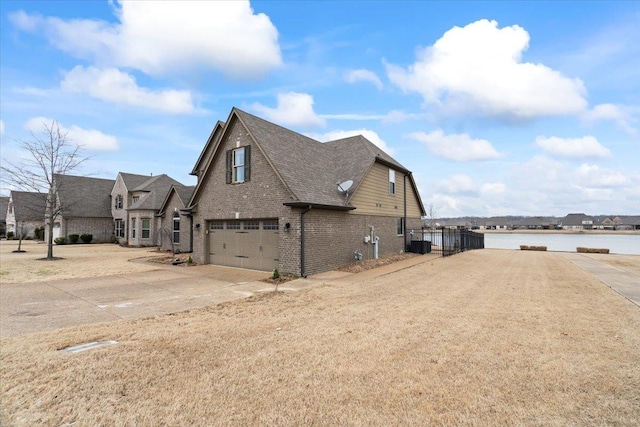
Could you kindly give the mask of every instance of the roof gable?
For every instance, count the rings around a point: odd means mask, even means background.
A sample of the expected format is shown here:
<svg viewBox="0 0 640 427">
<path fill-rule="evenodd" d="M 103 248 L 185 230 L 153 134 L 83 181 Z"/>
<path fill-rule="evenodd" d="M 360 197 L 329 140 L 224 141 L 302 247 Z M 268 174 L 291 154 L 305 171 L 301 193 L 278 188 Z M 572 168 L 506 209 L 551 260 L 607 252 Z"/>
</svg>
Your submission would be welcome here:
<svg viewBox="0 0 640 427">
<path fill-rule="evenodd" d="M 5 221 L 8 208 L 9 201 L 9 197 L 0 197 L 0 221 Z"/>
<path fill-rule="evenodd" d="M 132 191 L 132 189 L 142 184 L 150 178 L 148 175 L 142 175 L 120 172 L 119 171 L 117 179 L 121 179 L 125 186 L 128 191 Z"/>
<path fill-rule="evenodd" d="M 219 140 L 222 135 L 224 131 L 225 122 L 218 121 L 214 127 L 205 145 L 190 174 L 193 175 L 198 175 L 204 171 L 209 160 L 212 156 L 215 149 L 216 144 Z"/>
<path fill-rule="evenodd" d="M 129 206 L 128 210 L 152 210 L 159 211 L 167 194 L 173 185 L 178 185 L 182 186 L 182 184 L 165 174 L 163 174 L 149 178 L 149 179 L 130 191 L 139 191 L 148 193 L 140 198 L 138 201 Z"/>
<path fill-rule="evenodd" d="M 13 210 L 16 221 L 34 221 L 44 220 L 45 215 L 47 194 L 45 193 L 15 191 L 11 191 L 10 200 L 13 205 Z"/>
<path fill-rule="evenodd" d="M 160 214 L 162 214 L 166 211 L 167 205 L 169 201 L 172 197 L 175 194 L 183 205 L 183 207 L 186 207 L 196 187 L 195 186 L 173 185 L 170 189 L 166 195 L 164 200 L 160 208 Z"/>
</svg>

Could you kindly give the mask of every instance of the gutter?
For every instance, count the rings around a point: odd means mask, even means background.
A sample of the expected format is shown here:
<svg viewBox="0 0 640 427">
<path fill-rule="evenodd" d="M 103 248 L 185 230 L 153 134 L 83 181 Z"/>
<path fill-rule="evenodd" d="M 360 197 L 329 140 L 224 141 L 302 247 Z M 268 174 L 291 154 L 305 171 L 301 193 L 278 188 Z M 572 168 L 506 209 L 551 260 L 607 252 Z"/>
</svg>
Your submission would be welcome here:
<svg viewBox="0 0 640 427">
<path fill-rule="evenodd" d="M 301 235 L 300 264 L 300 269 L 301 277 L 306 278 L 307 276 L 305 270 L 305 229 L 304 224 L 305 226 L 304 218 L 306 213 L 312 210 L 312 205 L 308 205 L 307 208 L 301 211 L 300 224 Z"/>
<path fill-rule="evenodd" d="M 411 173 L 412 172 L 408 172 L 404 174 L 403 179 L 403 195 L 404 201 L 403 199 L 404 206 L 403 233 L 404 245 L 403 252 L 407 252 L 407 231 L 406 233 L 407 227 L 407 190 L 406 179 Z"/>
</svg>

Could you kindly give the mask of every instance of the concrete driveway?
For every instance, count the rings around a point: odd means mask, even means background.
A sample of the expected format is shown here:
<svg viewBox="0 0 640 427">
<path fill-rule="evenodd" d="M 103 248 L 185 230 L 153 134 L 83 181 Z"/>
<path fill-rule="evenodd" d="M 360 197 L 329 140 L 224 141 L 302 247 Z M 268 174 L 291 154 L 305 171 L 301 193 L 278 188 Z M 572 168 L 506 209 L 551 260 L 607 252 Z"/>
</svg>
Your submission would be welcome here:
<svg viewBox="0 0 640 427">
<path fill-rule="evenodd" d="M 250 296 L 256 293 L 274 290 L 274 285 L 258 281 L 269 276 L 269 272 L 255 271 L 208 265 L 193 267 L 160 266 L 152 271 L 94 278 L 71 279 L 45 282 L 0 286 L 0 336 L 4 337 L 34 332 L 52 330 L 76 325 L 117 320 L 142 318 L 207 306 Z M 313 283 L 303 280 L 289 282 L 280 286 L 279 290 L 295 290 Z"/>
</svg>

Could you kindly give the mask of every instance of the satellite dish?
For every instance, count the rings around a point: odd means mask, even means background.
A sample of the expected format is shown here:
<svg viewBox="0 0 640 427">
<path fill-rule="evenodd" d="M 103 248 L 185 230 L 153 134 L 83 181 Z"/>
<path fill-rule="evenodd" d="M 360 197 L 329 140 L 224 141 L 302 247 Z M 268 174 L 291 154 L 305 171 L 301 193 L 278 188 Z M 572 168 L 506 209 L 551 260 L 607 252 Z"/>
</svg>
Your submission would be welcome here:
<svg viewBox="0 0 640 427">
<path fill-rule="evenodd" d="M 353 184 L 353 181 L 351 180 L 347 180 L 343 182 L 338 184 L 337 185 L 338 190 L 346 195 L 347 195 L 348 190 L 350 189 Z"/>
</svg>

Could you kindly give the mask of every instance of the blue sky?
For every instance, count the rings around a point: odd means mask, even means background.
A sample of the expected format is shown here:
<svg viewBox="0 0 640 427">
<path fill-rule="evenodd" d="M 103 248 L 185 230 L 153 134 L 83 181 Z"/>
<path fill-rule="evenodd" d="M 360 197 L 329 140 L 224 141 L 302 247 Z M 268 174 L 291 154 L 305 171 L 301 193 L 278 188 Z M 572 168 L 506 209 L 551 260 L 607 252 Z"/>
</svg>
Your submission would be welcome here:
<svg viewBox="0 0 640 427">
<path fill-rule="evenodd" d="M 75 143 L 82 144 L 91 158 L 78 173 L 114 179 L 118 171 L 153 175 L 165 173 L 188 185 L 196 183 L 189 173 L 217 120 L 225 120 L 233 106 L 323 141 L 360 132 L 414 172 L 425 206 L 432 205 L 438 216 L 563 215 L 573 211 L 594 214 L 640 214 L 640 2 L 479 2 L 325 1 L 195 2 L 1 1 L 0 6 L 0 128 L 2 159 L 18 159 L 16 140 L 27 138 L 47 120 L 56 119 Z"/>
</svg>

